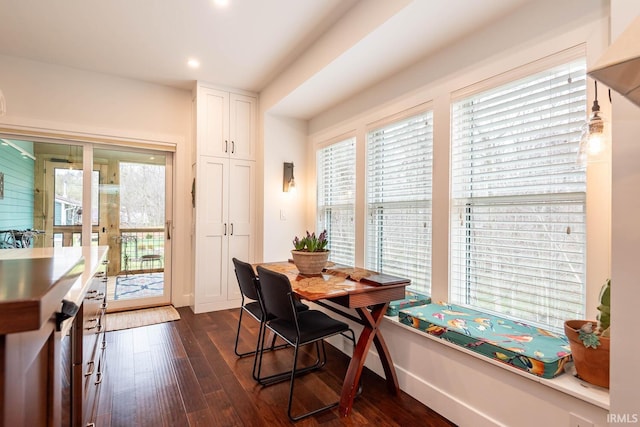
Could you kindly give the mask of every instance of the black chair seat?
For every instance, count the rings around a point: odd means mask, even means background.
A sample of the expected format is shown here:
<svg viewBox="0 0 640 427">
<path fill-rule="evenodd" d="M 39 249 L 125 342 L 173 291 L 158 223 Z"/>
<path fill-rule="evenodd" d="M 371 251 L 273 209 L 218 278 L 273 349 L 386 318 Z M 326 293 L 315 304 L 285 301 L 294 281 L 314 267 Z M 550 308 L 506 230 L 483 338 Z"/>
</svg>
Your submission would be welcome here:
<svg viewBox="0 0 640 427">
<path fill-rule="evenodd" d="M 324 337 L 334 335 L 349 330 L 349 326 L 345 323 L 338 320 L 334 319 L 322 312 L 314 310 L 310 310 L 298 313 L 298 323 L 300 335 L 298 344 L 302 345 L 313 342 Z M 298 338 L 298 331 L 295 324 L 285 320 L 279 319 L 270 320 L 269 327 L 275 331 L 288 341 L 295 343 Z"/>
<path fill-rule="evenodd" d="M 255 301 L 246 304 L 242 307 L 249 313 L 258 321 L 263 321 L 263 312 L 259 302 Z M 309 307 L 305 304 L 301 302 L 296 300 L 294 303 L 297 311 L 301 312 L 309 310 Z M 265 320 L 271 320 L 274 316 L 267 316 Z"/>
<path fill-rule="evenodd" d="M 263 317 L 263 312 L 258 301 L 254 301 L 256 302 L 251 302 L 244 305 L 243 308 L 250 314 L 258 321 L 262 321 Z"/>
</svg>

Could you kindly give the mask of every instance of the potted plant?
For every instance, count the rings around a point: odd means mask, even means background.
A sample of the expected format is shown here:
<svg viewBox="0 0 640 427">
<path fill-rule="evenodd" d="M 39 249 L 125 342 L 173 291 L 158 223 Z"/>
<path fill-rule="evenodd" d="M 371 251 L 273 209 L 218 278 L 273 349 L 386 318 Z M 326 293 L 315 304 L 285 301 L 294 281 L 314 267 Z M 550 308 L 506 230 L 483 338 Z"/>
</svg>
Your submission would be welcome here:
<svg viewBox="0 0 640 427">
<path fill-rule="evenodd" d="M 590 383 L 603 387 L 609 388 L 610 311 L 610 298 L 611 280 L 607 279 L 600 292 L 598 310 L 597 323 L 585 320 L 567 320 L 564 325 L 565 334 L 569 340 L 573 358 L 578 377 Z"/>
<path fill-rule="evenodd" d="M 296 236 L 293 241 L 294 248 L 291 252 L 295 264 L 301 274 L 308 275 L 320 274 L 326 265 L 329 255 L 329 250 L 325 249 L 328 243 L 326 229 L 318 236 L 313 233 L 306 232 L 306 236 L 300 239 Z"/>
</svg>

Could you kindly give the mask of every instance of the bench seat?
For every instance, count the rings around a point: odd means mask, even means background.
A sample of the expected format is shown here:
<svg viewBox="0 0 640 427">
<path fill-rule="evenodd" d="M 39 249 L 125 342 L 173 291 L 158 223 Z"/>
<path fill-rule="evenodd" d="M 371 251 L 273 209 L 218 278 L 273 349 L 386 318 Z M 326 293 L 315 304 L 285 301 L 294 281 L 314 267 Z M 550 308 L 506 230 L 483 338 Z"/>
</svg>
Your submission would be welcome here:
<svg viewBox="0 0 640 427">
<path fill-rule="evenodd" d="M 568 341 L 565 336 L 519 322 L 491 315 L 461 306 L 441 302 L 401 309 L 399 313 L 399 321 L 429 334 L 543 378 L 552 378 L 564 372 L 564 364 L 572 359 Z"/>
<path fill-rule="evenodd" d="M 431 298 L 428 296 L 408 289 L 405 293 L 405 298 L 400 300 L 391 301 L 385 315 L 393 317 L 398 315 L 400 310 L 406 308 L 410 307 L 423 305 L 431 303 Z"/>
</svg>

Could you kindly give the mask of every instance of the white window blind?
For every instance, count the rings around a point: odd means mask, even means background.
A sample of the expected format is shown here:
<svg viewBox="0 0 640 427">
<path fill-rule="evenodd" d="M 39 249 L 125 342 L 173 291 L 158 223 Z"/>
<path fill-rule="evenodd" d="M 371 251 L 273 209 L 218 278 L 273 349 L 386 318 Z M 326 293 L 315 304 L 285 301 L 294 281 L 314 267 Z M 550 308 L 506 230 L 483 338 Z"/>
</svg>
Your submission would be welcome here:
<svg viewBox="0 0 640 427">
<path fill-rule="evenodd" d="M 372 130 L 367 134 L 367 212 L 365 261 L 366 268 L 388 274 L 411 278 L 411 288 L 430 292 L 431 278 L 432 155 L 433 139 L 432 112 L 428 111 Z"/>
<path fill-rule="evenodd" d="M 585 171 L 575 163 L 582 127 L 586 117 L 585 60 L 580 59 L 456 101 L 452 104 L 452 144 L 451 301 L 501 314 L 559 331 L 565 319 L 584 317 L 585 283 L 585 200 L 586 180 Z"/>
<path fill-rule="evenodd" d="M 328 234 L 328 248 L 331 252 L 330 261 L 351 266 L 355 265 L 355 226 L 354 222 L 355 206 L 355 138 L 350 138 L 320 149 L 317 153 L 317 210 L 317 234 L 326 229 Z"/>
</svg>

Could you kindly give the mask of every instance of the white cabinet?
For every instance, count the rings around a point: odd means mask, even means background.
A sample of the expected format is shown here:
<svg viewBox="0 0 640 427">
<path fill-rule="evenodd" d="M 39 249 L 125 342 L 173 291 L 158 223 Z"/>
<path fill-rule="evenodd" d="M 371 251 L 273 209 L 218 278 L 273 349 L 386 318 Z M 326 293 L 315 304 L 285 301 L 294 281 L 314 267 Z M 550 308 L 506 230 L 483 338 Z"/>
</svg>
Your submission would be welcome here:
<svg viewBox="0 0 640 427">
<path fill-rule="evenodd" d="M 233 256 L 252 263 L 254 254 L 255 200 L 255 136 L 256 98 L 215 89 L 199 86 L 196 93 L 195 107 L 196 111 L 196 150 L 195 179 L 196 185 L 194 241 L 195 258 L 194 267 L 194 286 L 193 310 L 197 313 L 230 308 L 239 306 L 241 297 L 232 262 Z"/>
<path fill-rule="evenodd" d="M 199 155 L 217 156 L 249 160 L 255 160 L 256 108 L 256 101 L 255 97 L 199 86 L 197 92 L 197 146 Z"/>
</svg>

